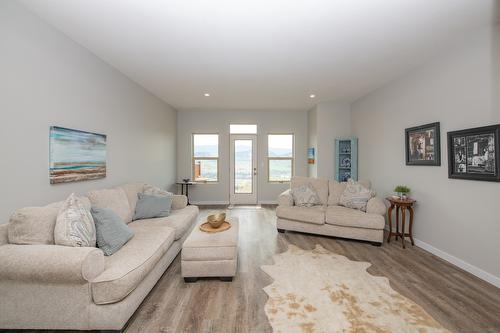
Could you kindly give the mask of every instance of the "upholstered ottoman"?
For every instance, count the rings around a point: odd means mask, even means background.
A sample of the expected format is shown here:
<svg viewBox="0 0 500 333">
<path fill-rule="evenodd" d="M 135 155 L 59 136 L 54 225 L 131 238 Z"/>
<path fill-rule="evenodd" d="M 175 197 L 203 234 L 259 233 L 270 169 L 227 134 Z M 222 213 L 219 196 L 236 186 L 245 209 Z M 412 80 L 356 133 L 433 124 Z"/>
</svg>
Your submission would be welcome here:
<svg viewBox="0 0 500 333">
<path fill-rule="evenodd" d="M 231 228 L 225 231 L 214 233 L 207 233 L 200 230 L 199 226 L 195 227 L 183 244 L 181 258 L 181 265 L 182 275 L 186 282 L 194 282 L 200 277 L 218 277 L 224 281 L 231 281 L 236 274 L 237 264 L 239 222 L 237 217 L 231 217 L 226 220 L 231 224 Z"/>
</svg>

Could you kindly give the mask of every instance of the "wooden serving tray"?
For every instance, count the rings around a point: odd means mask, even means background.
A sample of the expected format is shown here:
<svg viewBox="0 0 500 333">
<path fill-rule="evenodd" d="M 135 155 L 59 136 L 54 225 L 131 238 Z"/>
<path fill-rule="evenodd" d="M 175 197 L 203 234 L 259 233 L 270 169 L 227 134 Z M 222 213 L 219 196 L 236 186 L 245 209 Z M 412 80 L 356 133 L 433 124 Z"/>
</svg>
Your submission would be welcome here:
<svg viewBox="0 0 500 333">
<path fill-rule="evenodd" d="M 214 228 L 207 222 L 204 223 L 199 226 L 201 227 L 199 227 L 201 231 L 209 233 L 213 233 L 222 232 L 227 230 L 231 228 L 231 224 L 225 220 L 219 228 Z"/>
</svg>

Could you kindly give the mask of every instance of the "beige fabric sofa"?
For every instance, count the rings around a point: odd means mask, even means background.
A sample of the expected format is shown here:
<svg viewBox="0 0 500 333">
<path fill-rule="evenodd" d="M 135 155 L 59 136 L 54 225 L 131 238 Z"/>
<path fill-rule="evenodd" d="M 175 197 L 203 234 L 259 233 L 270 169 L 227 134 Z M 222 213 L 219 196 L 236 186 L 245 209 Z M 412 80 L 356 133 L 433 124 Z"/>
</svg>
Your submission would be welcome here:
<svg viewBox="0 0 500 333">
<path fill-rule="evenodd" d="M 121 330 L 179 252 L 182 244 L 196 223 L 199 209 L 195 206 L 187 206 L 186 196 L 174 196 L 172 215 L 164 218 L 132 221 L 137 195 L 144 190 L 144 184 L 128 184 L 111 190 L 92 191 L 87 196 L 94 206 L 106 206 L 115 210 L 135 232 L 134 237 L 117 252 L 111 256 L 104 256 L 102 251 L 96 248 L 76 248 L 53 245 L 49 232 L 55 223 L 57 209 L 62 203 L 57 203 L 41 208 L 24 208 L 15 213 L 9 224 L 0 225 L 0 329 L 60 329 L 83 330 Z M 23 222 L 40 232 L 33 242 L 23 235 Z M 37 224 L 18 219 L 29 219 L 33 211 L 37 212 Z M 11 240 L 20 243 L 26 242 L 32 245 L 11 244 Z"/>
<path fill-rule="evenodd" d="M 344 207 L 339 205 L 340 198 L 347 184 L 329 180 L 304 177 L 293 177 L 291 181 L 291 189 L 304 185 L 314 188 L 318 195 L 321 205 L 310 207 L 296 207 L 290 189 L 282 193 L 279 197 L 276 211 L 278 231 L 282 232 L 286 230 L 369 241 L 377 245 L 383 244 L 383 232 L 385 225 L 385 219 L 386 207 L 382 199 L 375 197 L 368 202 L 366 213 L 361 211 Z M 371 189 L 371 183 L 367 181 L 359 181 L 366 187 Z"/>
</svg>

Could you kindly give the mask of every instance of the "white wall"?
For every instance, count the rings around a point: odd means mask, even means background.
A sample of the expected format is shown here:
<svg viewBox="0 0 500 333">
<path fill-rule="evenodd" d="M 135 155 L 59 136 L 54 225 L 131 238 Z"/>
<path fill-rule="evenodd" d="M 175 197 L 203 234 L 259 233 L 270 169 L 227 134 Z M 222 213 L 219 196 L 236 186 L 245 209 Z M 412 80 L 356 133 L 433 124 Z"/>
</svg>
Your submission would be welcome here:
<svg viewBox="0 0 500 333">
<path fill-rule="evenodd" d="M 187 178 L 192 178 L 191 163 L 192 158 L 191 138 L 193 133 L 219 133 L 220 144 L 219 148 L 220 178 L 218 184 L 203 184 L 192 187 L 190 191 L 190 197 L 193 202 L 204 203 L 229 203 L 229 127 L 231 123 L 258 124 L 258 200 L 262 203 L 276 202 L 279 194 L 288 188 L 290 184 L 276 184 L 267 182 L 267 134 L 286 133 L 295 133 L 295 175 L 307 176 L 307 112 L 303 111 L 238 110 L 183 110 L 178 112 L 177 125 L 177 149 L 178 153 L 177 168 L 178 179 Z"/>
<path fill-rule="evenodd" d="M 32 205 L 41 205 L 64 198 L 72 192 L 83 193 L 91 189 L 112 186 L 125 182 L 142 180 L 162 186 L 170 186 L 176 180 L 175 149 L 176 111 L 143 89 L 13 1 L 0 1 L 0 111 L 2 128 L 0 132 L 0 182 L 3 194 L 0 203 L 0 223 L 6 223 L 10 214 L 17 208 Z M 48 175 L 48 137 L 50 125 L 55 125 L 107 134 L 108 138 L 107 151 L 108 176 L 102 180 L 66 184 L 50 185 Z"/>
<path fill-rule="evenodd" d="M 442 55 L 398 80 L 353 103 L 352 108 L 352 134 L 359 137 L 359 161 L 361 178 L 371 179 L 376 190 L 383 195 L 390 194 L 396 184 L 407 184 L 412 190 L 412 195 L 418 200 L 414 232 L 419 245 L 438 254 L 500 287 L 500 244 L 498 240 L 500 233 L 500 216 L 498 209 L 500 194 L 500 183 L 448 179 L 448 170 L 446 133 L 450 131 L 500 123 L 500 26 L 494 30 L 482 30 L 465 37 L 463 41 Z M 404 128 L 441 121 L 441 147 L 442 167 L 405 166 Z"/>
<path fill-rule="evenodd" d="M 316 154 L 316 160 L 314 165 L 309 165 L 308 170 L 308 176 L 329 179 L 334 179 L 335 173 L 335 139 L 341 137 L 350 137 L 351 133 L 351 116 L 349 103 L 331 101 L 333 102 L 321 102 L 312 109 L 308 111 L 308 147 L 314 147 Z"/>
<path fill-rule="evenodd" d="M 349 103 L 339 102 L 327 102 L 317 104 L 317 142 L 318 148 L 317 177 L 319 178 L 334 179 L 335 173 L 335 139 L 341 137 L 350 137 L 351 133 L 351 116 Z"/>
<path fill-rule="evenodd" d="M 307 112 L 308 122 L 308 148 L 315 148 L 315 164 L 308 164 L 308 177 L 317 177 L 317 148 L 318 144 L 317 137 L 317 107 L 315 107 Z"/>
</svg>

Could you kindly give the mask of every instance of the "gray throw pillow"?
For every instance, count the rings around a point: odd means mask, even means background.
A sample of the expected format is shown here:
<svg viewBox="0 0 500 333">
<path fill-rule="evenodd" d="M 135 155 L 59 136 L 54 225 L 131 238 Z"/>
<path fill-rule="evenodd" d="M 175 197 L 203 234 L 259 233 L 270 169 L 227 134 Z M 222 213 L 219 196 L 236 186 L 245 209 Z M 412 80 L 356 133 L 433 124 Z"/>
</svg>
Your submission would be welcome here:
<svg viewBox="0 0 500 333">
<path fill-rule="evenodd" d="M 133 230 L 125 224 L 125 223 L 113 210 L 106 208 L 102 208 L 92 207 L 91 212 L 95 223 L 96 231 L 97 247 L 101 249 L 107 257 L 116 252 L 134 236 Z"/>
<path fill-rule="evenodd" d="M 136 205 L 135 212 L 133 220 L 146 219 L 151 218 L 166 217 L 170 215 L 173 198 L 172 196 L 168 196 L 150 195 L 142 193 L 138 193 L 138 201 Z"/>
</svg>

